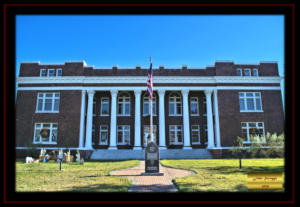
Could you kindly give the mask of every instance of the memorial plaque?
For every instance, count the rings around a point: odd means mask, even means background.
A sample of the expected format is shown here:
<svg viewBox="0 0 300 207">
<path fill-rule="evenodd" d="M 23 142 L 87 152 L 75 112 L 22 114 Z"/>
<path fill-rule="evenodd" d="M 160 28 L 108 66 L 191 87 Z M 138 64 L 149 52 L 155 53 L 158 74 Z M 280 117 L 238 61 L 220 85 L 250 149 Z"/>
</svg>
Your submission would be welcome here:
<svg viewBox="0 0 300 207">
<path fill-rule="evenodd" d="M 145 172 L 148 173 L 158 173 L 159 171 L 159 150 L 157 145 L 153 142 L 149 142 L 146 148 L 145 168 Z"/>
</svg>

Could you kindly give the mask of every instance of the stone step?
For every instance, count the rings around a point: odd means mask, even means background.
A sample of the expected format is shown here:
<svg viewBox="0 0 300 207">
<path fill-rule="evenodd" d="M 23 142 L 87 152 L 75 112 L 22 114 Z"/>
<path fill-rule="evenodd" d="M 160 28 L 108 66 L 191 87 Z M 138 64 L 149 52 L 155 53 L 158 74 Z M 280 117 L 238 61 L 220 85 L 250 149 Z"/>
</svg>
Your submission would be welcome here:
<svg viewBox="0 0 300 207">
<path fill-rule="evenodd" d="M 124 160 L 133 159 L 144 160 L 145 158 L 145 151 L 144 149 L 140 150 L 124 149 L 120 150 L 116 150 L 98 149 L 99 150 L 94 150 L 91 157 L 92 160 Z M 212 156 L 210 152 L 206 149 L 161 149 L 160 152 L 160 159 L 212 159 Z"/>
</svg>

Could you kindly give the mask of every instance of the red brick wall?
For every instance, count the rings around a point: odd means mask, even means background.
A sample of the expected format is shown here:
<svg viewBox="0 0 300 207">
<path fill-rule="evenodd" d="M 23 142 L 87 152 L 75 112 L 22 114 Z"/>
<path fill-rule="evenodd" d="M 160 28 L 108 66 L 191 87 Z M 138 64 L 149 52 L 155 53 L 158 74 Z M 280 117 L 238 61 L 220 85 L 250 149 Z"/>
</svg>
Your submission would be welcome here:
<svg viewBox="0 0 300 207">
<path fill-rule="evenodd" d="M 39 92 L 44 92 L 42 91 L 18 91 L 17 99 L 16 104 L 16 147 L 23 147 L 30 142 L 31 144 L 33 141 L 34 131 L 34 127 L 35 123 L 40 122 L 49 122 L 58 123 L 58 136 L 57 145 L 47 145 L 53 147 L 61 146 L 74 147 L 79 147 L 80 114 L 81 108 L 81 91 L 60 91 L 60 98 L 59 113 L 35 113 L 36 108 L 37 94 Z M 48 146 L 46 145 L 41 145 L 37 144 L 36 146 Z"/>
<path fill-rule="evenodd" d="M 239 99 L 238 92 L 245 92 L 241 90 L 237 91 L 231 90 L 219 90 L 218 93 L 219 117 L 220 126 L 221 146 L 232 146 L 234 140 L 236 140 L 237 136 L 241 136 L 241 122 L 264 122 L 265 132 L 278 133 L 282 133 L 284 130 L 284 120 L 282 103 L 281 94 L 280 90 L 273 91 L 269 90 L 261 91 L 256 92 L 261 92 L 262 102 L 262 108 L 264 112 L 240 112 Z M 255 92 L 255 90 L 251 90 L 251 92 Z"/>
</svg>

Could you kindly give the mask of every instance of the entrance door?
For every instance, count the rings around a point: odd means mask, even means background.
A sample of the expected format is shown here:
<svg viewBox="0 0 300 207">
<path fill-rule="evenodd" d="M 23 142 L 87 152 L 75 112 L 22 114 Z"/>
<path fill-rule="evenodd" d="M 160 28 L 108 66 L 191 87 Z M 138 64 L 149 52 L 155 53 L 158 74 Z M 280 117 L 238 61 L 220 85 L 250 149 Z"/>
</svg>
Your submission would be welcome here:
<svg viewBox="0 0 300 207">
<path fill-rule="evenodd" d="M 144 125 L 143 132 L 144 132 L 143 135 L 143 143 L 144 147 L 146 147 L 148 142 L 150 141 L 150 125 Z M 153 138 L 155 143 L 157 143 L 156 139 L 157 129 L 156 125 L 153 125 L 153 135 L 154 133 Z"/>
</svg>

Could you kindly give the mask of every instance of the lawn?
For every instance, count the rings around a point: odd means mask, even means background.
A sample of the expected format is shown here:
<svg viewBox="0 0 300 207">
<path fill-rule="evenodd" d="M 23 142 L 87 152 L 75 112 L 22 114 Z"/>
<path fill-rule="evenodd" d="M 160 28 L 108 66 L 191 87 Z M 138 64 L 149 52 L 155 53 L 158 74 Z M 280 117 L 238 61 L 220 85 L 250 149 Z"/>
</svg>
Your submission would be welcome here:
<svg viewBox="0 0 300 207">
<path fill-rule="evenodd" d="M 131 185 L 131 181 L 125 177 L 108 176 L 110 171 L 138 166 L 139 161 L 135 160 L 131 160 L 129 161 L 113 161 L 85 162 L 82 166 L 78 163 L 62 163 L 62 171 L 59 171 L 59 163 L 32 163 L 28 164 L 18 161 L 16 163 L 16 191 L 20 192 L 54 191 L 67 191 L 102 192 L 126 192 Z"/>
<path fill-rule="evenodd" d="M 173 181 L 180 192 L 197 192 L 201 191 L 206 192 L 214 191 L 225 192 L 247 192 L 247 173 L 279 173 L 284 172 L 284 159 L 242 159 L 242 169 L 239 169 L 239 163 L 237 159 L 216 159 L 212 160 L 162 160 L 161 163 L 163 166 L 183 169 L 191 170 L 195 172 L 195 174 L 191 176 L 179 178 L 175 178 Z M 275 191 L 283 192 L 283 190 L 272 190 Z M 250 192 L 255 190 L 249 190 Z M 266 191 L 265 189 L 260 191 Z"/>
</svg>

